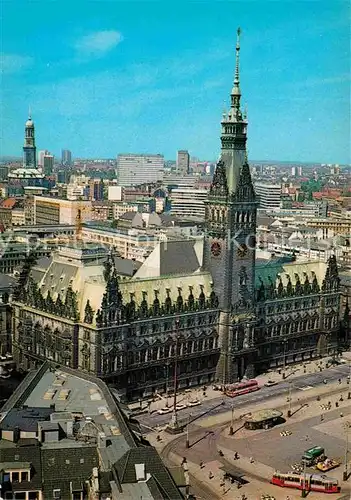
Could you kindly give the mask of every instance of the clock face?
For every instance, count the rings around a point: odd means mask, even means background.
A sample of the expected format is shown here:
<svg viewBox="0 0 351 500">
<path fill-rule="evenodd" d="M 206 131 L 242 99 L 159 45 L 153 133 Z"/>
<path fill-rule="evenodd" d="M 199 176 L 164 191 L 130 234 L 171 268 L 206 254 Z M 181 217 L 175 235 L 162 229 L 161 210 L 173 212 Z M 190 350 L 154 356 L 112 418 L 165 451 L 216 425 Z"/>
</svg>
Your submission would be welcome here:
<svg viewBox="0 0 351 500">
<path fill-rule="evenodd" d="M 243 243 L 243 244 L 240 245 L 237 250 L 237 257 L 239 258 L 243 258 L 247 255 L 248 251 L 248 249 L 247 245 Z"/>
<path fill-rule="evenodd" d="M 211 252 L 213 256 L 218 257 L 221 253 L 221 246 L 219 242 L 213 242 L 211 246 Z"/>
<path fill-rule="evenodd" d="M 250 236 L 248 244 L 249 244 L 249 248 L 254 249 L 256 245 L 256 240 L 255 236 Z"/>
</svg>

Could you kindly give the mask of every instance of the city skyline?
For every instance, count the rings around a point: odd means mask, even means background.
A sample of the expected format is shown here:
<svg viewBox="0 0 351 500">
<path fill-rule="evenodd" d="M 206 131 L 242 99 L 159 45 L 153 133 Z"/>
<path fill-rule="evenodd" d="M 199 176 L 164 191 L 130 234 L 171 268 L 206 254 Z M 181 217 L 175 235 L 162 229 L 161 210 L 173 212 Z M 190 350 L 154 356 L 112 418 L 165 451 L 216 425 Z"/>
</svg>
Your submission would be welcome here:
<svg viewBox="0 0 351 500">
<path fill-rule="evenodd" d="M 216 158 L 220 151 L 219 131 L 225 96 L 227 110 L 229 106 L 230 83 L 234 75 L 236 25 L 242 26 L 241 78 L 242 102 L 248 106 L 249 130 L 249 158 L 346 164 L 350 162 L 349 84 L 350 80 L 348 13 L 348 3 L 341 1 L 331 5 L 326 2 L 258 2 L 232 2 L 190 3 L 185 10 L 181 4 L 171 16 L 160 2 L 123 3 L 104 2 L 104 11 L 94 3 L 85 11 L 71 5 L 69 23 L 55 1 L 49 4 L 23 2 L 23 20 L 16 18 L 16 34 L 10 28 L 19 10 L 8 4 L 3 5 L 2 106 L 2 128 L 1 155 L 20 156 L 26 112 L 30 104 L 35 124 L 38 149 L 48 149 L 58 156 L 62 148 L 69 148 L 76 157 L 116 157 L 119 152 L 132 151 L 164 154 L 166 158 L 174 158 L 177 149 L 187 149 L 193 157 Z"/>
</svg>

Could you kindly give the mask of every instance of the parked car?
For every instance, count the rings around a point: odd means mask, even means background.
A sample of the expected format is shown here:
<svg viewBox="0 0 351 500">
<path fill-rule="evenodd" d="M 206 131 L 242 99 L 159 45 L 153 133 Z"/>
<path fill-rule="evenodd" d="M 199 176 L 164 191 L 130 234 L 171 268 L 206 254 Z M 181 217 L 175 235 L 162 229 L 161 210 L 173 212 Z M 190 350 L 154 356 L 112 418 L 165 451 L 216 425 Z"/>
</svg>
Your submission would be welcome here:
<svg viewBox="0 0 351 500">
<path fill-rule="evenodd" d="M 269 380 L 264 384 L 264 386 L 269 387 L 277 385 L 278 383 L 277 381 Z"/>
<path fill-rule="evenodd" d="M 191 407 L 197 406 L 201 404 L 201 401 L 197 400 L 191 400 L 193 401 L 189 401 L 188 406 Z"/>
<path fill-rule="evenodd" d="M 187 405 L 185 404 L 180 403 L 176 405 L 176 407 L 177 411 L 179 411 L 187 408 Z"/>
<path fill-rule="evenodd" d="M 172 412 L 172 408 L 170 407 L 165 407 L 160 409 L 156 412 L 161 415 L 170 413 Z"/>
</svg>

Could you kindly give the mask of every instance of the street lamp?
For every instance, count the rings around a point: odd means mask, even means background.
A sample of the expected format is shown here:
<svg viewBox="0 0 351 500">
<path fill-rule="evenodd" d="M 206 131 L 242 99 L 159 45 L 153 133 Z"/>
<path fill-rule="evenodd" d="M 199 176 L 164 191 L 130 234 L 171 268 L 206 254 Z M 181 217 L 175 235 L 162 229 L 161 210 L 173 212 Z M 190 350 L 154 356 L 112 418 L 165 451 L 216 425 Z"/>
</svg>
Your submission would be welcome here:
<svg viewBox="0 0 351 500">
<path fill-rule="evenodd" d="M 288 342 L 288 341 L 286 338 L 283 342 L 283 369 L 282 378 L 285 379 L 286 359 L 286 346 Z"/>
<path fill-rule="evenodd" d="M 173 408 L 172 417 L 170 422 L 167 427 L 170 433 L 178 433 L 182 430 L 179 426 L 177 414 L 177 385 L 178 357 L 179 332 L 179 325 L 180 323 L 178 318 L 175 323 L 176 329 L 175 345 L 174 368 L 174 389 Z"/>
<path fill-rule="evenodd" d="M 301 493 L 301 497 L 304 498 L 307 496 L 306 485 L 306 463 L 307 462 L 303 461 L 303 487 Z"/>
<path fill-rule="evenodd" d="M 188 449 L 190 447 L 189 442 L 189 429 L 191 414 L 190 415 L 189 413 L 188 418 L 186 429 L 186 448 Z"/>
<path fill-rule="evenodd" d="M 169 361 L 167 361 L 165 366 L 166 366 L 166 397 L 166 407 L 168 407 L 168 390 L 169 374 Z"/>
<path fill-rule="evenodd" d="M 292 393 L 291 389 L 292 383 L 292 381 L 289 381 L 289 395 L 288 400 L 289 398 L 288 404 L 289 402 L 289 407 L 287 413 L 287 417 L 290 418 L 291 416 L 291 405 Z"/>
<path fill-rule="evenodd" d="M 348 479 L 348 438 L 349 430 L 351 426 L 351 423 L 347 421 L 344 427 L 345 427 L 346 436 L 345 453 L 345 461 L 343 475 L 343 481 L 347 481 Z"/>
<path fill-rule="evenodd" d="M 231 409 L 231 423 L 229 431 L 229 435 L 231 435 L 231 437 L 234 433 L 233 425 L 234 421 L 234 405 L 232 402 Z"/>
</svg>

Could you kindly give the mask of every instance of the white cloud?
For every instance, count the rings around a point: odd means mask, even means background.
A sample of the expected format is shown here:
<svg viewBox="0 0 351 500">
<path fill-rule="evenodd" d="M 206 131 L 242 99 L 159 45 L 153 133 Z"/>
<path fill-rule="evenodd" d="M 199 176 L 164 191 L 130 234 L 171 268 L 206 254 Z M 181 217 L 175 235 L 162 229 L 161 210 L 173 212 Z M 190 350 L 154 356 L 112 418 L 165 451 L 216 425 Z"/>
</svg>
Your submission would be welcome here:
<svg viewBox="0 0 351 500">
<path fill-rule="evenodd" d="M 123 36 L 120 32 L 113 30 L 107 30 L 91 33 L 84 36 L 76 42 L 75 47 L 79 54 L 85 56 L 102 56 L 114 48 L 123 40 Z"/>
<path fill-rule="evenodd" d="M 24 56 L 16 54 L 10 54 L 0 53 L 0 73 L 14 73 L 26 68 L 33 64 L 33 58 L 29 56 Z"/>
</svg>

